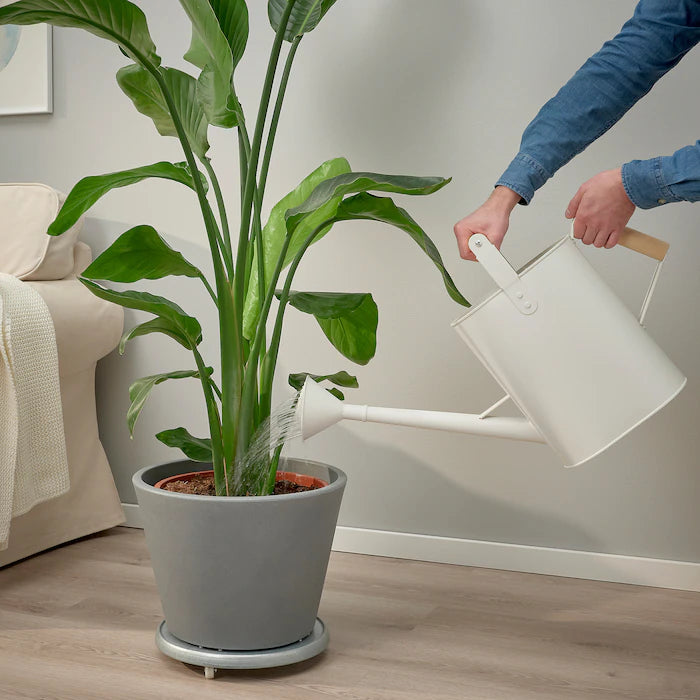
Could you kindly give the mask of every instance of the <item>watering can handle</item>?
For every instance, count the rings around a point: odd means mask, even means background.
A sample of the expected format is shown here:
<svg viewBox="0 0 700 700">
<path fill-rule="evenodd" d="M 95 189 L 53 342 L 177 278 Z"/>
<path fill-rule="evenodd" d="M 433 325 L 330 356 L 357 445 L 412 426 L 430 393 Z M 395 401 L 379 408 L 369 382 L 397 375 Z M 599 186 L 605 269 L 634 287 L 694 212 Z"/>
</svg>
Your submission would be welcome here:
<svg viewBox="0 0 700 700">
<path fill-rule="evenodd" d="M 654 259 L 660 262 L 664 260 L 671 244 L 634 229 L 627 227 L 621 233 L 619 237 L 619 244 L 633 251 L 638 252 Z"/>
<path fill-rule="evenodd" d="M 643 254 L 657 261 L 656 267 L 642 305 L 638 319 L 639 323 L 643 325 L 646 314 L 660 274 L 662 265 L 671 244 L 634 229 L 628 227 L 623 230 L 619 238 L 619 244 L 629 249 Z"/>
<path fill-rule="evenodd" d="M 626 227 L 620 234 L 618 244 L 630 250 L 640 253 L 656 260 L 659 262 L 663 262 L 670 247 L 669 243 L 639 231 L 630 227 Z M 570 231 L 570 237 L 574 239 L 573 222 Z"/>
<path fill-rule="evenodd" d="M 478 261 L 511 301 L 516 309 L 523 315 L 533 314 L 537 309 L 537 301 L 529 292 L 522 280 L 506 259 L 484 234 L 476 233 L 469 238 L 468 245 Z"/>
</svg>

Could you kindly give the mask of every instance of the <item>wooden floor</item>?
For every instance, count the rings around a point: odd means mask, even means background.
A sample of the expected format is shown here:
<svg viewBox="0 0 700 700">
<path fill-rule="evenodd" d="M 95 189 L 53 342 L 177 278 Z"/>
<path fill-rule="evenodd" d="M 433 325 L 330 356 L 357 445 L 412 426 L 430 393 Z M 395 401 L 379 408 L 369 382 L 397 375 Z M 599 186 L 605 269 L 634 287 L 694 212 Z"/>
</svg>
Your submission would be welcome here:
<svg viewBox="0 0 700 700">
<path fill-rule="evenodd" d="M 333 553 L 320 614 L 331 630 L 330 649 L 314 660 L 274 671 L 220 671 L 214 680 L 204 680 L 201 670 L 164 657 L 155 649 L 154 634 L 161 612 L 142 531 L 116 527 L 107 533 L 60 548 L 0 570 L 0 699 L 5 700 L 125 700 L 226 698 L 279 700 L 424 700 L 637 699 L 653 700 L 700 699 L 700 594 L 518 573 Z"/>
</svg>

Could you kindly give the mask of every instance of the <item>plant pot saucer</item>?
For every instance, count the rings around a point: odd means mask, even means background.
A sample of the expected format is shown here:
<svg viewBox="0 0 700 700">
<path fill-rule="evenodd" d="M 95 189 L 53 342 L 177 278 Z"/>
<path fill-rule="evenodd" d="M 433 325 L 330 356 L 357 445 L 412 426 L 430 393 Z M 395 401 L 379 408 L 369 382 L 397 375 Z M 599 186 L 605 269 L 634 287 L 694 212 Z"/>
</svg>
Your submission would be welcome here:
<svg viewBox="0 0 700 700">
<path fill-rule="evenodd" d="M 328 629 L 320 618 L 316 618 L 313 630 L 307 637 L 288 645 L 269 649 L 245 651 L 219 650 L 198 646 L 182 641 L 170 633 L 164 619 L 156 630 L 156 645 L 162 653 L 187 664 L 204 667 L 205 678 L 212 679 L 217 669 L 256 669 L 277 667 L 297 663 L 312 658 L 326 649 L 329 641 Z"/>
</svg>

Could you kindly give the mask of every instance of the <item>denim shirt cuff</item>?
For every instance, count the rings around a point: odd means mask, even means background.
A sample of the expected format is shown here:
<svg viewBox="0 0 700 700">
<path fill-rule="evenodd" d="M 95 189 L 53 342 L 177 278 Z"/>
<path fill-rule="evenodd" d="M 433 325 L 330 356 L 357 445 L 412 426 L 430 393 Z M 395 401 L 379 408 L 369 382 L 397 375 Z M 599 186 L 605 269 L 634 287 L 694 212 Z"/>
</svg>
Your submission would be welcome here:
<svg viewBox="0 0 700 700">
<path fill-rule="evenodd" d="M 535 191 L 545 183 L 551 176 L 535 159 L 524 153 L 518 153 L 503 174 L 495 184 L 505 186 L 517 193 L 522 199 L 520 204 L 529 204 L 534 196 Z"/>
<path fill-rule="evenodd" d="M 673 193 L 665 181 L 663 170 L 663 162 L 661 156 L 646 160 L 634 160 L 624 164 L 621 169 L 623 186 L 627 195 L 634 205 L 642 209 L 650 209 L 671 202 L 683 201 Z"/>
</svg>

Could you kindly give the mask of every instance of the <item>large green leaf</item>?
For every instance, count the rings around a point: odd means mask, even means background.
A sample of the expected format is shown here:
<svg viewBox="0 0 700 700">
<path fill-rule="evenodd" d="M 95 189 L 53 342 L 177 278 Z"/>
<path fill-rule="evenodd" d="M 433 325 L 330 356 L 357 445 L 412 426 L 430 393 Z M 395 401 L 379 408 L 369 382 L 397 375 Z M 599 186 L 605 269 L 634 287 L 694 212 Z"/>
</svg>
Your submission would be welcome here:
<svg viewBox="0 0 700 700">
<path fill-rule="evenodd" d="M 170 247 L 154 228 L 148 225 L 140 225 L 126 231 L 108 248 L 93 261 L 82 274 L 89 279 L 109 280 L 115 282 L 132 282 L 144 279 L 159 279 L 171 275 L 193 277 L 202 277 L 200 270 L 187 261 L 181 253 Z"/>
<path fill-rule="evenodd" d="M 220 28 L 230 47 L 234 70 L 244 54 L 249 32 L 248 11 L 245 0 L 208 0 Z M 197 29 L 193 24 L 191 44 L 184 58 L 202 70 L 210 59 L 210 54 L 205 44 L 198 33 Z"/>
<path fill-rule="evenodd" d="M 303 386 L 307 377 L 309 377 L 316 382 L 329 381 L 334 384 L 347 388 L 358 388 L 359 384 L 356 377 L 343 370 L 332 374 L 322 375 L 317 375 L 305 372 L 290 374 L 288 378 L 289 385 L 300 391 Z"/>
<path fill-rule="evenodd" d="M 149 32 L 145 15 L 140 8 L 127 0 L 21 0 L 0 9 L 0 24 L 28 25 L 46 23 L 58 26 L 79 28 L 118 44 L 130 58 L 138 63 L 158 66 L 161 62 Z"/>
<path fill-rule="evenodd" d="M 299 292 L 291 291 L 289 297 L 289 303 L 300 311 L 322 318 L 334 318 L 354 311 L 371 295 L 367 293 L 310 292 Z M 276 290 L 276 297 L 281 298 L 281 290 Z"/>
<path fill-rule="evenodd" d="M 317 375 L 305 372 L 290 374 L 288 378 L 289 384 L 298 391 L 301 390 L 307 377 L 318 383 L 328 381 L 338 386 L 350 388 L 356 388 L 360 386 L 356 377 L 344 371 L 340 371 L 335 373 L 326 375 Z M 326 388 L 327 391 L 341 400 L 344 400 L 344 394 L 339 390 L 335 388 Z"/>
<path fill-rule="evenodd" d="M 307 199 L 300 205 L 290 209 L 286 212 L 287 230 L 292 233 L 304 218 L 336 197 L 368 191 L 379 191 L 410 195 L 426 195 L 435 192 L 448 184 L 451 180 L 438 177 L 424 177 L 382 174 L 366 172 L 348 172 L 326 180 L 317 186 Z"/>
<path fill-rule="evenodd" d="M 126 343 L 133 338 L 153 333 L 161 333 L 172 338 L 189 350 L 195 347 L 190 340 L 176 323 L 168 319 L 159 316 L 136 326 L 125 332 L 120 339 L 119 348 L 119 353 L 123 354 L 125 349 Z"/>
<path fill-rule="evenodd" d="M 186 456 L 194 461 L 203 462 L 212 462 L 212 457 L 211 438 L 200 438 L 193 436 L 183 427 L 158 432 L 155 436 L 161 442 L 170 447 L 179 448 Z"/>
<path fill-rule="evenodd" d="M 202 337 L 201 327 L 197 319 L 188 315 L 176 304 L 168 299 L 145 292 L 131 290 L 121 291 L 105 288 L 90 280 L 80 277 L 80 281 L 96 296 L 124 307 L 147 312 L 171 321 L 179 331 L 190 342 L 190 347 L 195 346 L 201 341 Z"/>
<path fill-rule="evenodd" d="M 286 41 L 291 41 L 297 36 L 313 30 L 336 0 L 296 0 L 295 4 L 288 19 L 284 37 Z M 279 28 L 283 14 L 288 3 L 288 0 L 268 0 L 268 15 L 271 25 L 276 32 Z"/>
<path fill-rule="evenodd" d="M 233 90 L 233 75 L 234 65 L 231 47 L 220 26 L 218 18 L 209 0 L 179 0 L 192 23 L 193 35 L 197 39 L 194 51 L 194 59 L 199 63 L 203 63 L 201 74 L 197 82 L 197 94 L 210 123 L 217 126 L 230 128 L 236 125 L 237 119 L 234 109 L 235 97 Z M 185 58 L 192 61 L 192 56 L 189 51 Z M 245 27 L 247 36 L 247 20 Z"/>
<path fill-rule="evenodd" d="M 113 189 L 123 187 L 137 183 L 148 178 L 162 178 L 176 181 L 194 189 L 192 175 L 186 164 L 182 163 L 175 164 L 167 162 L 160 162 L 155 164 L 118 172 L 83 178 L 74 186 L 60 210 L 56 218 L 48 228 L 48 235 L 60 235 L 72 227 L 86 211 L 90 209 L 99 199 Z"/>
<path fill-rule="evenodd" d="M 285 213 L 289 208 L 297 206 L 306 200 L 319 184 L 328 179 L 350 171 L 350 166 L 346 158 L 336 158 L 325 162 L 305 178 L 295 189 L 274 205 L 262 233 L 264 257 L 265 289 L 269 286 L 278 259 L 280 255 L 287 233 L 285 221 Z M 306 238 L 319 224 L 333 216 L 341 198 L 336 196 L 328 201 L 315 212 L 307 216 L 294 233 L 287 250 L 284 263 L 285 267 L 291 262 Z M 253 262 L 250 281 L 245 302 L 243 322 L 245 338 L 251 339 L 254 335 L 260 307 L 260 301 L 258 293 L 258 271 L 256 250 Z M 330 226 L 321 233 L 329 231 Z"/>
<path fill-rule="evenodd" d="M 188 140 L 194 153 L 202 160 L 209 149 L 207 136 L 208 122 L 206 115 L 197 97 L 197 83 L 195 78 L 184 72 L 171 68 L 161 68 L 160 72 L 172 97 Z M 160 135 L 178 137 L 176 128 L 159 84 L 151 74 L 140 66 L 133 64 L 121 68 L 117 73 L 117 81 L 121 89 L 132 101 L 137 110 L 152 120 Z"/>
<path fill-rule="evenodd" d="M 314 315 L 326 336 L 338 351 L 352 361 L 362 365 L 367 364 L 376 352 L 376 334 L 378 322 L 378 308 L 370 294 L 353 294 L 325 292 L 290 292 L 289 303 L 300 311 Z"/>
<path fill-rule="evenodd" d="M 197 378 L 200 376 L 198 370 L 180 370 L 143 377 L 132 383 L 129 389 L 129 396 L 131 404 L 127 412 L 127 424 L 129 429 L 130 435 L 133 435 L 134 426 L 147 399 L 154 387 L 159 384 L 170 379 Z M 213 371 L 211 368 L 207 368 L 209 376 Z"/>
<path fill-rule="evenodd" d="M 432 240 L 406 211 L 395 204 L 391 198 L 374 196 L 367 193 L 362 193 L 343 200 L 336 211 L 336 220 L 356 220 L 360 219 L 378 221 L 392 225 L 408 233 L 411 237 L 431 259 L 442 275 L 444 283 L 450 297 L 458 303 L 466 307 L 471 305 L 457 288 L 453 280 L 445 267 L 440 253 Z"/>
</svg>

